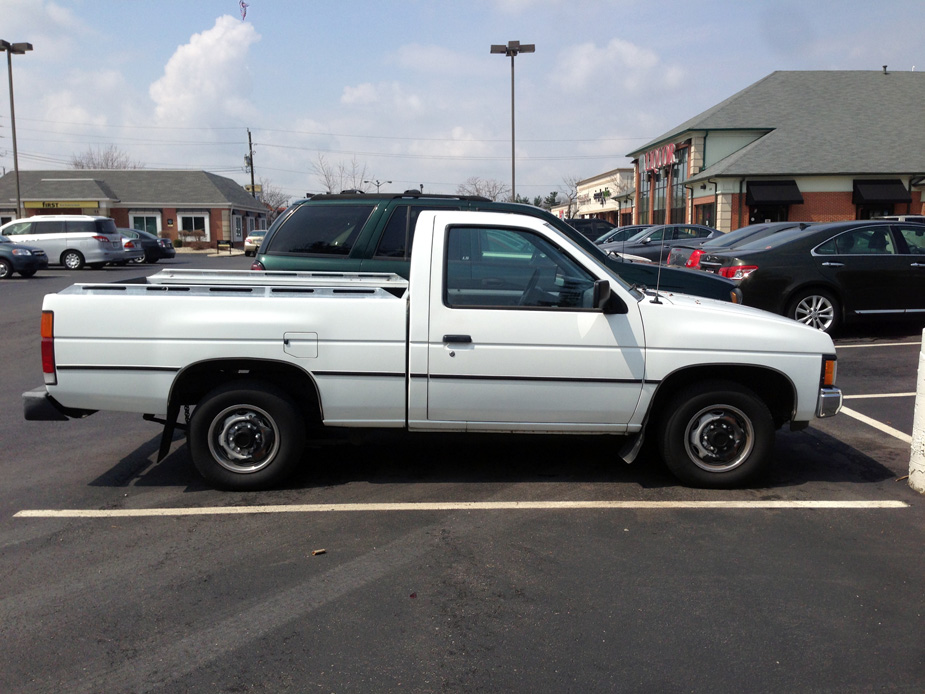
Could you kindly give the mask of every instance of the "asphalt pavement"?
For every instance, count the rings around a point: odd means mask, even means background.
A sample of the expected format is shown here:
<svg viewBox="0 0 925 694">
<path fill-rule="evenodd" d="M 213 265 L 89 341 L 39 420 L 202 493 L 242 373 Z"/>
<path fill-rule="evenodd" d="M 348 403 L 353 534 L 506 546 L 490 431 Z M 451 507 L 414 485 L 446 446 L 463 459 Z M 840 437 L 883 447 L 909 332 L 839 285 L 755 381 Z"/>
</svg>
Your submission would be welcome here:
<svg viewBox="0 0 925 694">
<path fill-rule="evenodd" d="M 283 489 L 257 493 L 223 493 L 207 488 L 193 471 L 183 436 L 176 435 L 169 457 L 155 463 L 160 428 L 134 415 L 107 412 L 60 424 L 22 421 L 20 393 L 41 383 L 38 328 L 41 296 L 75 282 L 120 280 L 170 267 L 248 268 L 250 258 L 185 254 L 163 264 L 70 273 L 60 269 L 0 282 L 4 354 L 0 396 L 0 460 L 6 473 L 0 493 L 0 692 L 520 692 L 925 692 L 925 500 L 905 482 L 922 324 L 864 326 L 838 337 L 839 379 L 852 413 L 817 422 L 805 432 L 778 432 L 773 472 L 753 488 L 727 491 L 685 489 L 648 457 L 628 466 L 617 460 L 618 441 L 599 437 L 370 436 L 313 445 L 303 471 Z"/>
</svg>

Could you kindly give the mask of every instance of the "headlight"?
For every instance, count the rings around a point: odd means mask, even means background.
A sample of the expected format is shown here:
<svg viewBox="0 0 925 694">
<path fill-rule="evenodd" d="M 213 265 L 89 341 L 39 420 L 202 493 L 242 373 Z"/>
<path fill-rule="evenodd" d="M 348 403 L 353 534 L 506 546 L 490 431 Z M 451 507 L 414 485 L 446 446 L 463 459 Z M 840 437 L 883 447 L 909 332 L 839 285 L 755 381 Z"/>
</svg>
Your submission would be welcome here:
<svg viewBox="0 0 925 694">
<path fill-rule="evenodd" d="M 32 252 L 26 249 L 13 249 L 12 252 L 13 255 L 22 256 L 28 256 L 32 255 Z"/>
</svg>

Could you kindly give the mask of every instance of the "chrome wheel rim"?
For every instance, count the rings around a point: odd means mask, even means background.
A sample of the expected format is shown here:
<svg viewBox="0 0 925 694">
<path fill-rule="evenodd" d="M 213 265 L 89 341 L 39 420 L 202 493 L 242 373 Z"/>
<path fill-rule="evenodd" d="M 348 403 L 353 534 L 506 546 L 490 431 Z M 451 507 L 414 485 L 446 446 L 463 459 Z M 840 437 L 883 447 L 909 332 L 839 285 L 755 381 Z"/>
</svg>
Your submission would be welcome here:
<svg viewBox="0 0 925 694">
<path fill-rule="evenodd" d="M 820 295 L 811 295 L 804 298 L 796 305 L 793 318 L 799 322 L 822 331 L 828 330 L 834 322 L 835 316 L 835 307 L 827 297 Z"/>
<path fill-rule="evenodd" d="M 12 274 L 10 267 L 6 262 L 0 262 L 0 279 L 5 278 Z"/>
<path fill-rule="evenodd" d="M 214 418 L 209 430 L 208 442 L 210 451 L 214 459 L 224 468 L 234 473 L 243 474 L 253 473 L 265 468 L 273 462 L 279 450 L 279 433 L 274 421 L 266 411 L 251 405 L 238 405 L 225 409 Z"/>
<path fill-rule="evenodd" d="M 69 269 L 75 269 L 79 268 L 81 263 L 80 258 L 77 254 L 73 253 L 67 253 L 64 258 L 64 265 Z"/>
<path fill-rule="evenodd" d="M 750 420 L 740 409 L 727 405 L 713 405 L 699 411 L 690 420 L 685 435 L 685 450 L 696 466 L 708 472 L 727 472 L 736 468 L 743 464 L 754 448 L 754 430 Z"/>
</svg>

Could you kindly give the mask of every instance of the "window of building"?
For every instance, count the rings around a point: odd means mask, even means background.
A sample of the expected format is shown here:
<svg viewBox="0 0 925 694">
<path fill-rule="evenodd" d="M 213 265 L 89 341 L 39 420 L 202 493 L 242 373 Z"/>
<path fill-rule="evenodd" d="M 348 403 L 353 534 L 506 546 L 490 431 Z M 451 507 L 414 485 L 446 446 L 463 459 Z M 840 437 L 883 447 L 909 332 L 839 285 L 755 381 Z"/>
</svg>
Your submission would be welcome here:
<svg viewBox="0 0 925 694">
<path fill-rule="evenodd" d="M 694 223 L 715 228 L 715 220 L 716 222 L 715 211 L 716 207 L 715 203 L 709 203 L 705 204 L 695 205 L 694 210 Z"/>
<path fill-rule="evenodd" d="M 157 235 L 161 229 L 161 219 L 159 213 L 138 212 L 129 214 L 131 228 L 138 230 L 145 231 L 152 234 Z"/>
<path fill-rule="evenodd" d="M 666 206 L 667 184 L 668 179 L 667 173 L 662 170 L 654 174 L 654 178 L 653 215 L 652 219 L 654 224 L 662 224 L 666 222 Z"/>
<path fill-rule="evenodd" d="M 646 224 L 650 222 L 649 218 L 650 200 L 649 202 L 650 188 L 649 174 L 644 172 L 639 175 L 640 186 L 639 187 L 639 206 L 637 218 L 637 223 L 642 224 Z"/>
<path fill-rule="evenodd" d="M 210 241 L 209 218 L 207 214 L 187 213 L 179 215 L 180 227 L 180 232 L 183 239 L 189 241 Z"/>
<path fill-rule="evenodd" d="M 684 185 L 687 181 L 688 161 L 688 148 L 676 150 L 675 156 L 676 161 L 671 168 L 671 197 L 670 201 L 671 213 L 670 221 L 673 223 L 682 223 L 686 221 L 686 210 L 687 190 Z"/>
</svg>

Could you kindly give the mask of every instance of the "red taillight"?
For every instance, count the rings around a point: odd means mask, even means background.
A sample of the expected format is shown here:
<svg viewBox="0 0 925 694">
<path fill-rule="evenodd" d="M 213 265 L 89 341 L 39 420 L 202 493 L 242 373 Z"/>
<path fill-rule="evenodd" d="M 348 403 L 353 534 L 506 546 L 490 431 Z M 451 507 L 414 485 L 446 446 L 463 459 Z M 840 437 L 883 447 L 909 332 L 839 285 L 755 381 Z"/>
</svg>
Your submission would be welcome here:
<svg viewBox="0 0 925 694">
<path fill-rule="evenodd" d="M 698 250 L 693 250 L 690 256 L 686 262 L 685 267 L 696 269 L 699 268 L 700 263 L 700 259 L 703 254 L 702 250 L 696 249 Z"/>
<path fill-rule="evenodd" d="M 44 382 L 49 385 L 56 385 L 56 369 L 54 347 L 54 315 L 52 311 L 43 311 L 41 319 L 41 349 L 42 367 L 44 378 Z"/>
<path fill-rule="evenodd" d="M 100 235 L 96 235 L 92 237 L 92 238 L 102 243 L 107 243 L 107 244 L 111 242 L 109 238 L 105 236 Z"/>
<path fill-rule="evenodd" d="M 135 247 L 133 242 L 132 241 L 129 241 L 125 242 L 124 247 L 127 249 L 134 249 Z"/>
<path fill-rule="evenodd" d="M 741 280 L 746 278 L 753 272 L 759 268 L 756 266 L 749 266 L 744 265 L 740 266 L 727 266 L 719 268 L 718 274 L 723 277 L 734 280 Z"/>
<path fill-rule="evenodd" d="M 260 261 L 255 260 L 252 264 L 250 269 L 253 271 L 265 271 L 265 268 Z"/>
</svg>

